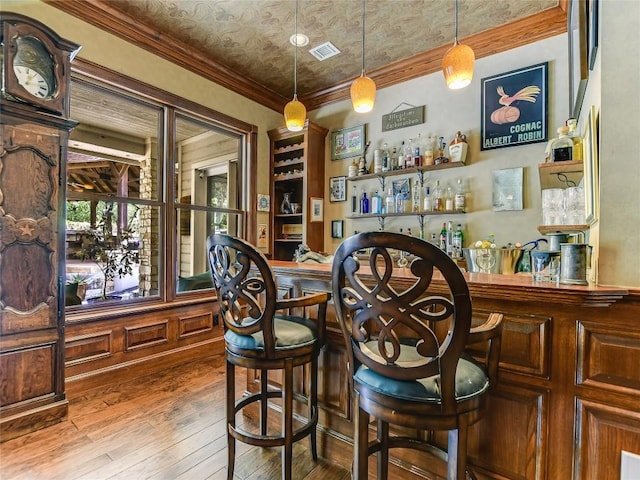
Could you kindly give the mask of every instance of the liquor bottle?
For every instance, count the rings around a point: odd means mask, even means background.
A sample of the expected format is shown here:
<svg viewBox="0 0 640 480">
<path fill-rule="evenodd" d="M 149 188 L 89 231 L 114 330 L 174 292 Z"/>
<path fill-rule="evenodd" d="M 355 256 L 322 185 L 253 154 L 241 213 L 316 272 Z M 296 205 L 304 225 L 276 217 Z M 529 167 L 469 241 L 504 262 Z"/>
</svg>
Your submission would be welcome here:
<svg viewBox="0 0 640 480">
<path fill-rule="evenodd" d="M 398 160 L 397 149 L 398 148 L 394 147 L 392 152 L 390 160 L 391 160 L 391 166 L 390 164 L 391 170 L 396 170 L 399 168 L 398 165 Z"/>
<path fill-rule="evenodd" d="M 398 169 L 402 169 L 406 168 L 405 146 L 405 145 L 404 141 L 403 140 L 399 149 L 397 159 L 397 163 Z"/>
<path fill-rule="evenodd" d="M 355 156 L 348 168 L 348 177 L 356 177 L 358 174 L 358 164 L 356 163 Z"/>
<path fill-rule="evenodd" d="M 369 200 L 367 197 L 366 191 L 363 191 L 362 196 L 360 202 L 360 213 L 363 214 L 368 214 L 369 212 Z"/>
<path fill-rule="evenodd" d="M 457 223 L 457 228 L 454 233 L 453 240 L 453 246 L 454 258 L 462 258 L 462 254 L 464 246 L 464 235 L 462 229 L 462 225 Z"/>
<path fill-rule="evenodd" d="M 443 222 L 443 223 L 439 238 L 439 248 L 444 251 L 446 251 L 447 233 L 446 222 Z"/>
<path fill-rule="evenodd" d="M 451 162 L 465 162 L 467 151 L 468 146 L 466 136 L 459 131 L 458 131 L 451 142 L 449 146 L 449 153 Z"/>
<path fill-rule="evenodd" d="M 424 190 L 423 206 L 423 210 L 428 212 L 432 210 L 432 205 L 431 198 L 430 189 L 429 185 L 427 185 Z"/>
<path fill-rule="evenodd" d="M 422 134 L 418 133 L 416 141 L 414 145 L 413 158 L 414 156 L 414 166 L 418 167 L 422 165 L 421 151 L 423 147 L 422 142 L 421 135 Z"/>
<path fill-rule="evenodd" d="M 415 165 L 413 153 L 413 141 L 410 137 L 408 143 L 405 149 L 405 167 L 408 168 L 413 168 Z"/>
<path fill-rule="evenodd" d="M 577 119 L 571 118 L 567 120 L 568 131 L 568 135 L 573 142 L 572 157 L 573 161 L 583 161 L 583 144 L 582 137 L 578 134 L 577 129 Z"/>
<path fill-rule="evenodd" d="M 572 160 L 573 146 L 573 142 L 568 135 L 569 128 L 565 126 L 557 128 L 558 138 L 556 138 L 552 144 L 552 161 L 555 162 Z"/>
<path fill-rule="evenodd" d="M 391 170 L 391 161 L 387 143 L 383 143 L 382 164 L 382 170 L 383 172 L 387 172 Z"/>
<path fill-rule="evenodd" d="M 423 153 L 423 165 L 434 165 L 434 156 L 435 140 L 431 133 L 429 134 L 426 141 L 425 147 Z"/>
<path fill-rule="evenodd" d="M 352 214 L 355 214 L 354 215 L 358 213 L 358 207 L 357 190 L 357 186 L 353 185 L 352 191 L 351 202 L 351 206 Z"/>
<path fill-rule="evenodd" d="M 444 201 L 442 189 L 440 186 L 439 180 L 436 180 L 435 186 L 433 190 L 432 197 L 433 197 L 431 203 L 433 211 L 444 211 Z"/>
<path fill-rule="evenodd" d="M 382 214 L 382 198 L 379 194 L 377 190 L 376 190 L 373 195 L 371 199 L 371 213 L 374 214 Z"/>
<path fill-rule="evenodd" d="M 439 244 L 436 233 L 435 232 L 431 234 L 431 239 L 430 243 L 431 243 L 436 246 L 439 246 Z"/>
<path fill-rule="evenodd" d="M 456 192 L 454 198 L 454 210 L 458 213 L 462 213 L 466 212 L 466 196 L 464 186 L 462 179 L 457 179 L 457 185 Z"/>
<path fill-rule="evenodd" d="M 401 192 L 397 192 L 395 196 L 395 212 L 398 213 L 404 213 L 405 211 L 405 200 L 402 193 Z"/>
<path fill-rule="evenodd" d="M 412 188 L 412 211 L 414 212 L 418 212 L 420 211 L 422 206 L 421 203 L 421 198 L 419 185 L 415 181 L 414 184 Z"/>
<path fill-rule="evenodd" d="M 454 193 L 453 189 L 450 185 L 446 187 L 445 196 L 445 211 L 450 212 L 454 211 L 453 205 L 454 199 Z"/>
<path fill-rule="evenodd" d="M 388 187 L 387 193 L 385 197 L 385 213 L 394 213 L 395 211 L 395 200 L 392 187 Z"/>
<path fill-rule="evenodd" d="M 437 157 L 433 160 L 435 165 L 439 165 L 444 163 L 448 163 L 449 161 L 445 154 L 445 150 L 446 144 L 444 140 L 444 137 L 439 137 Z"/>
<path fill-rule="evenodd" d="M 446 234 L 446 253 L 451 257 L 455 256 L 454 255 L 453 248 L 453 241 L 454 233 L 452 221 L 448 221 L 447 223 Z"/>
</svg>

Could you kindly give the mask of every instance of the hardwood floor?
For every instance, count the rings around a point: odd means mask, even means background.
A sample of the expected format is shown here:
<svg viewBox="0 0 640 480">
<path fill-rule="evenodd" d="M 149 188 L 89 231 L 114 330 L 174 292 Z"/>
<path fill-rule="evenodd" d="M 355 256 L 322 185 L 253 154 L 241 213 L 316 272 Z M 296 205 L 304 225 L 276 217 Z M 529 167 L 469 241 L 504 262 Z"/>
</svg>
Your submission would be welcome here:
<svg viewBox="0 0 640 480">
<path fill-rule="evenodd" d="M 79 398 L 70 398 L 69 420 L 48 428 L 0 444 L 0 476 L 2 480 L 16 479 L 69 480 L 136 479 L 173 480 L 226 479 L 226 459 L 224 357 L 220 355 L 165 370 L 162 374 L 133 379 L 127 382 L 85 392 Z M 263 449 L 238 443 L 234 478 L 241 480 L 280 479 L 280 449 Z M 349 480 L 350 472 L 321 458 L 315 464 L 307 450 L 308 439 L 294 445 L 293 479 L 302 480 Z M 245 387 L 245 376 L 239 374 L 237 390 Z"/>
</svg>

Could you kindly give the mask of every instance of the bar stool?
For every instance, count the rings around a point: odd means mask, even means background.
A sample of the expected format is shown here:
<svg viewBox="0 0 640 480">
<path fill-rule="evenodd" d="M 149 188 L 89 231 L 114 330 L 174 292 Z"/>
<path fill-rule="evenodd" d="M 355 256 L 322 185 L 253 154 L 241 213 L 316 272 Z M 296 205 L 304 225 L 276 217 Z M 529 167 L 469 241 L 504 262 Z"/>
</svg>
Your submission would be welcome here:
<svg viewBox="0 0 640 480">
<path fill-rule="evenodd" d="M 344 240 L 335 253 L 332 269 L 332 288 L 337 317 L 345 340 L 353 399 L 354 429 L 353 479 L 368 480 L 368 456 L 377 452 L 377 479 L 387 479 L 389 448 L 411 448 L 429 452 L 447 462 L 447 479 L 465 480 L 467 469 L 466 448 L 468 427 L 480 419 L 486 406 L 487 392 L 496 379 L 501 340 L 502 314 L 492 313 L 483 325 L 472 328 L 472 304 L 465 278 L 453 260 L 437 247 L 414 237 L 386 232 L 365 232 Z M 406 278 L 391 281 L 394 270 L 394 257 L 401 251 L 411 263 L 401 271 Z M 448 431 L 448 444 L 446 452 L 430 442 L 426 431 Z M 486 342 L 479 362 L 465 352 L 466 346 L 478 342 Z M 370 414 L 377 420 L 376 440 L 370 442 L 368 434 Z M 370 248 L 371 254 L 367 260 L 359 261 L 356 252 Z M 394 435 L 390 435 L 390 426 L 403 427 Z M 440 272 L 442 280 L 433 281 Z"/>
<path fill-rule="evenodd" d="M 309 436 L 312 458 L 317 461 L 316 428 L 318 419 L 317 388 L 318 356 L 324 341 L 326 308 L 330 293 L 320 293 L 292 299 L 277 299 L 278 292 L 273 273 L 264 255 L 247 242 L 229 235 L 215 234 L 207 238 L 208 259 L 225 332 L 227 402 L 226 409 L 228 456 L 227 479 L 233 479 L 236 440 L 252 445 L 263 447 L 282 446 L 282 479 L 292 479 L 292 453 L 293 443 Z M 260 390 L 236 400 L 235 385 L 235 366 L 260 371 Z M 259 433 L 246 430 L 236 424 L 236 415 L 253 404 L 259 405 L 260 419 Z M 281 412 L 282 424 L 281 430 L 274 434 L 269 433 L 267 421 L 268 401 L 275 398 L 282 398 Z M 303 399 L 306 404 L 307 422 L 295 430 L 293 425 L 294 397 Z M 309 370 L 303 369 L 301 374 L 309 376 L 303 381 L 305 392 L 294 392 L 294 367 L 310 364 Z M 268 371 L 282 370 L 282 387 L 278 389 L 268 388 Z M 317 310 L 317 317 L 312 319 L 311 310 Z M 302 311 L 301 315 L 294 314 L 291 310 Z"/>
</svg>

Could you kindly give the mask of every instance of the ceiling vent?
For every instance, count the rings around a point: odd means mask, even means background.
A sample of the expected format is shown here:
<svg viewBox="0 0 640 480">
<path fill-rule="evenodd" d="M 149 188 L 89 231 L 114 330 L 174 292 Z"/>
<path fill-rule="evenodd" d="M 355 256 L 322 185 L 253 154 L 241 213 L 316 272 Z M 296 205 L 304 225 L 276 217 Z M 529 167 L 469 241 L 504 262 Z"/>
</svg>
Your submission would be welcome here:
<svg viewBox="0 0 640 480">
<path fill-rule="evenodd" d="M 322 61 L 341 53 L 335 45 L 330 42 L 325 43 L 313 48 L 309 52 L 320 61 Z"/>
</svg>

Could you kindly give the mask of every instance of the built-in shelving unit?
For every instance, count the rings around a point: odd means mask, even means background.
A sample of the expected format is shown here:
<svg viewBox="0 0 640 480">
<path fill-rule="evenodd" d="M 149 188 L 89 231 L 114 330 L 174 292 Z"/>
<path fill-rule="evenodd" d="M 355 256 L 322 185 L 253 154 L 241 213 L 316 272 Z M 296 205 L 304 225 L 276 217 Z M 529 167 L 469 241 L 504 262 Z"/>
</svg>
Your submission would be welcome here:
<svg viewBox="0 0 640 480">
<path fill-rule="evenodd" d="M 304 243 L 315 251 L 322 251 L 324 239 L 324 222 L 320 221 L 312 222 L 310 212 L 310 198 L 324 198 L 324 147 L 327 130 L 311 122 L 307 121 L 303 130 L 294 133 L 283 127 L 269 131 L 271 171 L 270 194 L 272 203 L 270 216 L 271 224 L 271 241 L 270 256 L 276 260 L 291 260 L 299 244 Z M 288 212 L 284 213 L 281 208 L 285 194 L 289 195 L 291 204 L 299 204 L 299 210 L 294 213 Z"/>
</svg>

